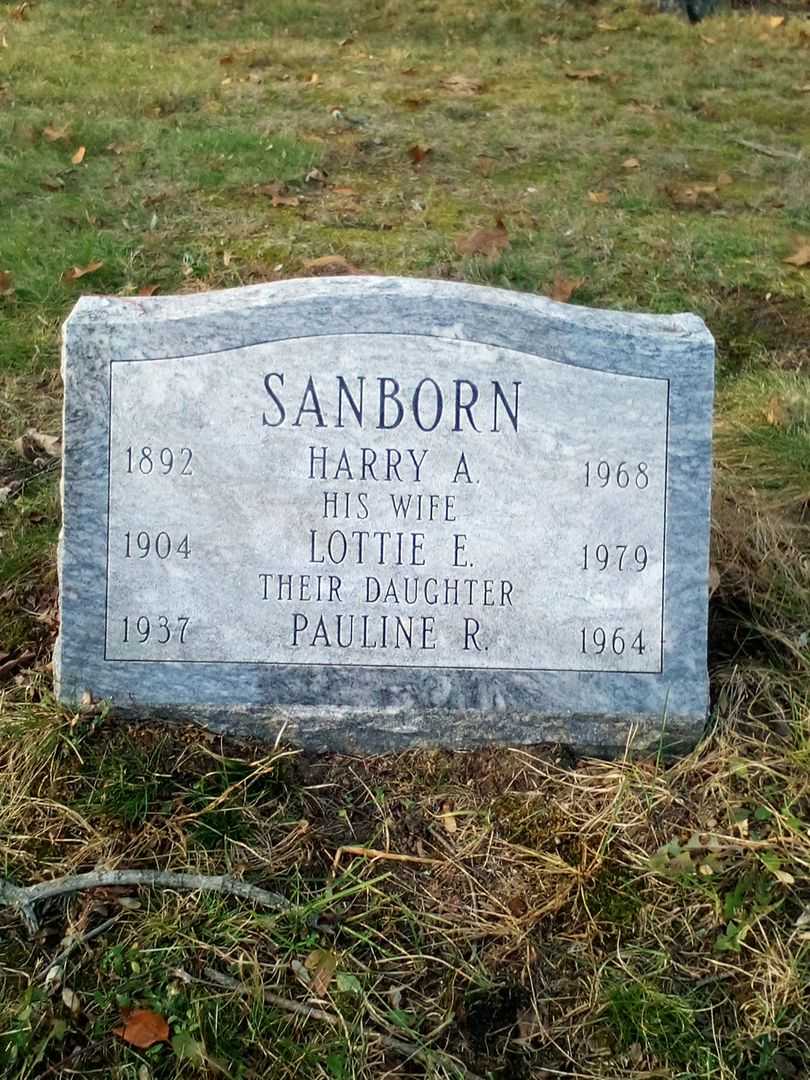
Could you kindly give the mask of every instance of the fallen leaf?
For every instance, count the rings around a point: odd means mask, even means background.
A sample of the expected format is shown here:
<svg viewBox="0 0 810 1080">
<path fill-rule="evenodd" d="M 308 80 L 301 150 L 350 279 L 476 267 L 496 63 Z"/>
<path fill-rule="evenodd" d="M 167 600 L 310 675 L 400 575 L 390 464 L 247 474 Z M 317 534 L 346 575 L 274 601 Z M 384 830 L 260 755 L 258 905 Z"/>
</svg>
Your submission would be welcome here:
<svg viewBox="0 0 810 1080">
<path fill-rule="evenodd" d="M 482 81 L 459 74 L 455 74 L 444 79 L 439 83 L 442 88 L 458 96 L 474 96 L 482 93 L 484 86 Z"/>
<path fill-rule="evenodd" d="M 795 252 L 783 260 L 787 264 L 800 268 L 810 265 L 810 240 L 806 239 L 798 240 Z"/>
<path fill-rule="evenodd" d="M 129 1044 L 144 1050 L 158 1043 L 167 1041 L 169 1037 L 169 1025 L 163 1017 L 148 1009 L 133 1009 L 122 1012 L 123 1025 L 113 1029 L 113 1033 Z"/>
<path fill-rule="evenodd" d="M 219 64 L 223 66 L 231 65 L 234 59 L 232 54 L 228 54 L 219 58 Z"/>
<path fill-rule="evenodd" d="M 591 68 L 593 69 L 571 70 L 565 72 L 566 77 L 570 79 L 586 81 L 595 80 L 604 77 L 604 73 L 601 69 Z"/>
<path fill-rule="evenodd" d="M 516 895 L 508 900 L 507 905 L 511 914 L 516 918 L 524 917 L 529 910 L 528 905 L 522 896 Z"/>
<path fill-rule="evenodd" d="M 598 204 L 600 205 L 609 203 L 609 194 L 605 191 L 588 191 L 588 201 L 593 204 Z"/>
<path fill-rule="evenodd" d="M 498 164 L 497 159 L 488 155 L 478 155 L 476 162 L 476 168 L 479 174 L 485 177 L 491 176 Z"/>
<path fill-rule="evenodd" d="M 354 39 L 351 35 L 342 39 L 338 43 L 339 47 L 344 47 L 354 42 Z"/>
<path fill-rule="evenodd" d="M 810 93 L 810 82 L 802 85 L 796 85 L 794 88 L 795 91 L 799 93 Z"/>
<path fill-rule="evenodd" d="M 47 126 L 42 130 L 42 134 L 46 140 L 51 142 L 64 140 L 68 137 L 69 131 L 69 126 L 67 125 L 60 128 L 57 128 L 53 126 Z"/>
<path fill-rule="evenodd" d="M 550 291 L 547 295 L 553 300 L 565 303 L 570 300 L 574 292 L 584 284 L 585 279 L 584 277 L 568 279 L 557 273 L 553 284 Z"/>
<path fill-rule="evenodd" d="M 103 260 L 99 260 L 89 263 L 84 267 L 74 266 L 63 273 L 62 278 L 68 282 L 74 281 L 88 274 L 93 273 L 102 267 L 104 264 Z"/>
<path fill-rule="evenodd" d="M 707 35 L 701 35 L 700 38 L 703 43 L 709 46 L 713 46 L 717 43 L 716 39 L 711 37 Z"/>
<path fill-rule="evenodd" d="M 308 171 L 304 178 L 306 183 L 319 184 L 325 183 L 327 179 L 327 173 L 319 168 L 315 167 Z"/>
<path fill-rule="evenodd" d="M 426 97 L 411 97 L 403 99 L 402 104 L 410 111 L 414 112 L 423 108 L 428 104 L 430 99 Z"/>
<path fill-rule="evenodd" d="M 308 81 L 308 85 L 316 86 L 320 82 L 320 78 L 318 73 L 313 72 L 307 81 Z"/>
<path fill-rule="evenodd" d="M 337 967 L 337 958 L 335 954 L 327 950 L 315 949 L 307 957 L 305 965 L 310 975 L 310 991 L 316 997 L 323 997 L 331 982 Z"/>
<path fill-rule="evenodd" d="M 424 160 L 432 153 L 432 148 L 414 144 L 407 151 L 409 157 L 415 166 L 421 165 Z"/>
<path fill-rule="evenodd" d="M 454 808 L 452 802 L 446 801 L 440 805 L 440 815 L 444 828 L 448 833 L 453 834 L 457 832 L 458 826 L 453 810 Z"/>
<path fill-rule="evenodd" d="M 597 29 L 603 32 L 614 32 L 619 30 L 620 28 L 611 25 L 605 22 L 597 22 Z"/>
<path fill-rule="evenodd" d="M 86 151 L 86 147 L 82 145 L 76 151 L 72 156 L 71 160 L 74 165 L 78 165 L 81 164 L 85 157 Z"/>
<path fill-rule="evenodd" d="M 16 452 L 26 460 L 31 461 L 37 457 L 40 451 L 47 456 L 54 458 L 61 456 L 62 450 L 61 437 L 39 432 L 32 428 L 28 428 L 24 435 L 15 440 L 14 445 Z"/>
<path fill-rule="evenodd" d="M 456 237 L 455 248 L 458 254 L 465 256 L 481 255 L 491 259 L 497 258 L 509 245 L 509 237 L 505 226 L 502 220 L 498 218 L 495 229 L 478 229 L 469 234 Z"/>
<path fill-rule="evenodd" d="M 147 284 L 139 289 L 138 294 L 139 296 L 148 297 L 153 295 L 159 290 L 159 286 L 155 284 Z"/>
<path fill-rule="evenodd" d="M 718 187 L 720 188 L 732 185 L 734 183 L 734 179 L 728 172 L 721 172 L 718 176 L 716 182 Z"/>
<path fill-rule="evenodd" d="M 636 169 L 640 167 L 640 161 L 635 157 L 629 157 L 622 162 L 622 167 L 626 170 L 632 170 Z"/>
<path fill-rule="evenodd" d="M 271 202 L 273 207 L 297 207 L 301 201 L 300 197 L 292 195 L 283 195 L 280 194 L 271 196 Z"/>
<path fill-rule="evenodd" d="M 696 183 L 684 185 L 671 185 L 665 189 L 676 206 L 695 206 L 708 203 L 716 204 L 718 200 L 710 198 L 717 193 L 717 184 Z"/>
<path fill-rule="evenodd" d="M 62 1001 L 66 1007 L 74 1016 L 78 1016 L 81 1011 L 81 1001 L 79 996 L 75 991 L 65 986 L 62 991 Z"/>
<path fill-rule="evenodd" d="M 357 193 L 351 186 L 333 186 L 331 190 L 333 194 L 344 196 L 355 196 Z"/>
<path fill-rule="evenodd" d="M 303 265 L 308 274 L 315 276 L 334 276 L 348 274 L 357 274 L 361 271 L 342 256 L 336 254 L 323 256 L 315 259 L 305 261 Z"/>
<path fill-rule="evenodd" d="M 0 296 L 9 296 L 13 294 L 15 290 L 13 283 L 13 278 L 10 271 L 0 271 Z"/>
<path fill-rule="evenodd" d="M 768 18 L 768 25 L 770 29 L 777 29 L 785 24 L 786 18 L 784 15 L 775 15 Z"/>
</svg>

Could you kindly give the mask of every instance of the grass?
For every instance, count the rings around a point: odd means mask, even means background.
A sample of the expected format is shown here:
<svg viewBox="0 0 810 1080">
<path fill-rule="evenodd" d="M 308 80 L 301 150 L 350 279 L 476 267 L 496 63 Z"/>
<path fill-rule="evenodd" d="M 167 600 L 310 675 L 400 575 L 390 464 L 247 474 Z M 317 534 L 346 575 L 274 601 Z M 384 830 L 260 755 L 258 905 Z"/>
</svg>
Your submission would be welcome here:
<svg viewBox="0 0 810 1080">
<path fill-rule="evenodd" d="M 810 846 L 809 273 L 783 262 L 810 229 L 806 179 L 808 34 L 801 7 L 773 26 L 774 9 L 721 12 L 695 27 L 648 4 L 430 0 L 417 5 L 189 0 L 161 7 L 141 0 L 41 0 L 0 9 L 0 272 L 0 415 L 0 873 L 20 885 L 107 865 L 241 876 L 290 898 L 293 912 L 279 915 L 209 893 L 90 892 L 43 910 L 41 932 L 29 938 L 15 913 L 0 909 L 0 1061 L 8 1077 L 393 1077 L 710 1077 L 764 1080 L 804 1075 L 810 1051 L 808 922 Z M 308 260 L 333 253 L 370 272 L 444 277 L 544 293 L 558 276 L 584 279 L 572 302 L 658 312 L 698 311 L 718 340 L 710 660 L 714 706 L 708 738 L 680 762 L 577 760 L 563 748 L 412 752 L 376 758 L 319 757 L 224 740 L 194 729 L 118 722 L 91 708 L 70 714 L 52 701 L 48 664 L 57 623 L 55 549 L 59 520 L 58 476 L 48 456 L 16 445 L 27 430 L 56 434 L 60 426 L 59 325 L 82 292 L 194 291 L 305 274 Z M 131 1006 L 151 1008 L 170 1022 L 170 1040 L 140 1051 L 113 1034 Z M 496 261 L 458 256 L 455 239 L 503 218 L 511 244 Z M 115 920 L 48 976 L 65 938 L 77 937 Z M 264 1001 L 265 990 L 299 1007 L 313 1000 L 327 1020 Z M 415 167 L 407 150 L 417 144 L 432 151 Z M 281 184 L 298 205 L 272 205 Z M 73 282 L 64 271 L 103 263 Z M 237 980 L 237 989 L 210 980 L 210 972 Z"/>
</svg>

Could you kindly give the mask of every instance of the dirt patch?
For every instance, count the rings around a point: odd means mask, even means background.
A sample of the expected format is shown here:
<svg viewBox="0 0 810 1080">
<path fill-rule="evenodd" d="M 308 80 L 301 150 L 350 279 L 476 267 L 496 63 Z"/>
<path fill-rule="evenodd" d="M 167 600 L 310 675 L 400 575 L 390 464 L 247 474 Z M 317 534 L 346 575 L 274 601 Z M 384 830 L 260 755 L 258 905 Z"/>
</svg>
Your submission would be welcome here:
<svg viewBox="0 0 810 1080">
<path fill-rule="evenodd" d="M 710 309 L 706 311 L 705 316 L 716 338 L 719 360 L 728 369 L 737 370 L 767 352 L 769 360 L 786 369 L 806 369 L 810 360 L 810 309 L 801 299 L 765 293 L 743 287 L 723 289 L 714 293 Z"/>
</svg>

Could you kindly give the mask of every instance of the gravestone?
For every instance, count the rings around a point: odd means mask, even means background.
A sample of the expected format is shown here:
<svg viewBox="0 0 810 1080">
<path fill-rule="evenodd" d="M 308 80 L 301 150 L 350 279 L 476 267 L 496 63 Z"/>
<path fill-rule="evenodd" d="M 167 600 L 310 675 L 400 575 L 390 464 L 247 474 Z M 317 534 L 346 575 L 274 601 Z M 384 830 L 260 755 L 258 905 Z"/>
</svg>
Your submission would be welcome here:
<svg viewBox="0 0 810 1080">
<path fill-rule="evenodd" d="M 65 325 L 63 527 L 60 545 L 61 629 L 55 660 L 57 693 L 67 703 L 89 694 L 123 715 L 196 719 L 217 730 L 275 739 L 278 733 L 312 747 L 382 750 L 408 745 L 559 741 L 600 753 L 695 743 L 707 713 L 706 649 L 713 342 L 701 319 L 691 315 L 653 316 L 591 310 L 497 289 L 419 280 L 350 277 L 311 279 L 182 297 L 80 300 Z"/>
</svg>

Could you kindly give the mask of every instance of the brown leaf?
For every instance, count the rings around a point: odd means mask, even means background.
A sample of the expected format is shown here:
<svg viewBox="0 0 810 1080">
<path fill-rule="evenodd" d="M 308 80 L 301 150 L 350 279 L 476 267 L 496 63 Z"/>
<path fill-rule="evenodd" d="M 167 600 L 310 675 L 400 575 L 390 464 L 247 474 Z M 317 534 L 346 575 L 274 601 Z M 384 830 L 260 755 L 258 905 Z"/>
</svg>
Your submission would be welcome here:
<svg viewBox="0 0 810 1080">
<path fill-rule="evenodd" d="M 457 832 L 458 826 L 453 810 L 454 810 L 453 803 L 449 801 L 443 801 L 440 807 L 440 815 L 443 826 L 448 833 L 453 834 Z"/>
<path fill-rule="evenodd" d="M 565 303 L 570 300 L 574 292 L 584 284 L 585 278 L 583 277 L 571 279 L 564 278 L 559 272 L 555 275 L 555 279 L 550 291 L 547 295 L 553 300 Z"/>
<path fill-rule="evenodd" d="M 794 90 L 799 93 L 810 93 L 810 82 L 803 84 L 794 86 Z"/>
<path fill-rule="evenodd" d="M 277 194 L 271 197 L 271 202 L 273 207 L 296 207 L 300 204 L 301 200 L 299 196 Z"/>
<path fill-rule="evenodd" d="M 666 190 L 675 206 L 715 205 L 719 202 L 716 198 L 717 184 L 696 183 L 692 184 L 670 185 Z"/>
<path fill-rule="evenodd" d="M 277 181 L 264 184 L 258 185 L 253 189 L 256 193 L 273 197 L 283 196 L 287 191 L 287 185 L 282 182 Z"/>
<path fill-rule="evenodd" d="M 609 203 L 609 193 L 605 191 L 588 191 L 588 201 L 593 204 L 603 205 Z"/>
<path fill-rule="evenodd" d="M 721 172 L 718 176 L 716 182 L 718 188 L 729 186 L 734 183 L 734 179 L 728 172 Z"/>
<path fill-rule="evenodd" d="M 337 955 L 327 950 L 315 949 L 307 957 L 305 965 L 310 975 L 309 989 L 313 996 L 320 997 L 324 995 L 330 984 L 337 968 Z"/>
<path fill-rule="evenodd" d="M 428 104 L 430 99 L 427 97 L 409 97 L 404 99 L 402 103 L 407 110 L 414 112 L 423 108 Z"/>
<path fill-rule="evenodd" d="M 803 238 L 796 241 L 796 250 L 789 256 L 782 260 L 787 264 L 800 268 L 810 265 L 810 239 Z"/>
<path fill-rule="evenodd" d="M 159 286 L 155 284 L 147 284 L 139 289 L 138 294 L 139 296 L 148 297 L 153 295 L 159 290 Z"/>
<path fill-rule="evenodd" d="M 635 157 L 629 157 L 622 162 L 622 167 L 626 170 L 632 170 L 636 169 L 640 167 L 640 161 Z"/>
<path fill-rule="evenodd" d="M 158 1043 L 167 1041 L 169 1037 L 169 1025 L 163 1017 L 148 1009 L 133 1009 L 122 1012 L 122 1018 L 124 1022 L 120 1027 L 113 1029 L 113 1033 L 129 1044 L 144 1050 Z"/>
<path fill-rule="evenodd" d="M 478 155 L 476 162 L 476 168 L 479 174 L 485 177 L 491 176 L 498 164 L 497 159 L 488 155 Z"/>
<path fill-rule="evenodd" d="M 785 24 L 786 18 L 784 15 L 776 15 L 768 17 L 768 27 L 771 29 L 775 29 L 779 28 Z"/>
<path fill-rule="evenodd" d="M 81 164 L 85 157 L 86 151 L 86 147 L 82 145 L 75 152 L 70 159 L 75 166 Z"/>
<path fill-rule="evenodd" d="M 449 92 L 459 96 L 474 96 L 482 93 L 484 87 L 484 83 L 478 79 L 470 78 L 461 74 L 455 74 L 440 81 L 440 86 Z"/>
<path fill-rule="evenodd" d="M 228 54 L 219 58 L 219 64 L 223 66 L 231 65 L 233 63 L 234 59 L 233 55 Z"/>
<path fill-rule="evenodd" d="M 614 32 L 619 30 L 620 28 L 609 24 L 605 22 L 601 21 L 596 24 L 598 29 L 603 32 Z"/>
<path fill-rule="evenodd" d="M 308 274 L 315 276 L 334 276 L 348 274 L 357 274 L 361 271 L 342 256 L 336 254 L 323 256 L 315 259 L 305 261 L 303 265 Z"/>
<path fill-rule="evenodd" d="M 496 229 L 478 229 L 469 234 L 456 237 L 455 248 L 458 254 L 465 256 L 481 255 L 494 260 L 508 247 L 510 242 L 506 228 L 500 217 L 496 222 Z"/>
<path fill-rule="evenodd" d="M 34 460 L 40 452 L 50 457 L 55 458 L 61 456 L 62 450 L 61 437 L 39 432 L 32 428 L 28 428 L 24 435 L 15 440 L 14 445 L 15 449 L 20 456 L 29 461 Z"/>
<path fill-rule="evenodd" d="M 11 271 L 0 271 L 0 297 L 5 296 L 11 296 L 15 290 L 13 282 L 13 277 Z"/>
<path fill-rule="evenodd" d="M 47 126 L 42 130 L 42 134 L 45 139 L 50 142 L 64 140 L 68 137 L 69 131 L 69 125 L 66 125 L 60 128 L 52 126 Z"/>
<path fill-rule="evenodd" d="M 333 186 L 331 190 L 333 194 L 341 196 L 355 196 L 357 193 L 351 186 Z"/>
<path fill-rule="evenodd" d="M 62 277 L 64 281 L 69 282 L 74 281 L 88 274 L 93 273 L 104 265 L 103 259 L 91 262 L 84 267 L 74 266 L 63 273 Z"/>
<path fill-rule="evenodd" d="M 601 69 L 591 68 L 593 69 L 571 70 L 567 70 L 565 74 L 567 78 L 578 80 L 587 81 L 595 80 L 604 77 L 604 73 Z"/>
<path fill-rule="evenodd" d="M 419 166 L 432 152 L 432 147 L 426 147 L 418 144 L 413 144 L 407 151 L 409 157 L 415 166 Z"/>
</svg>

